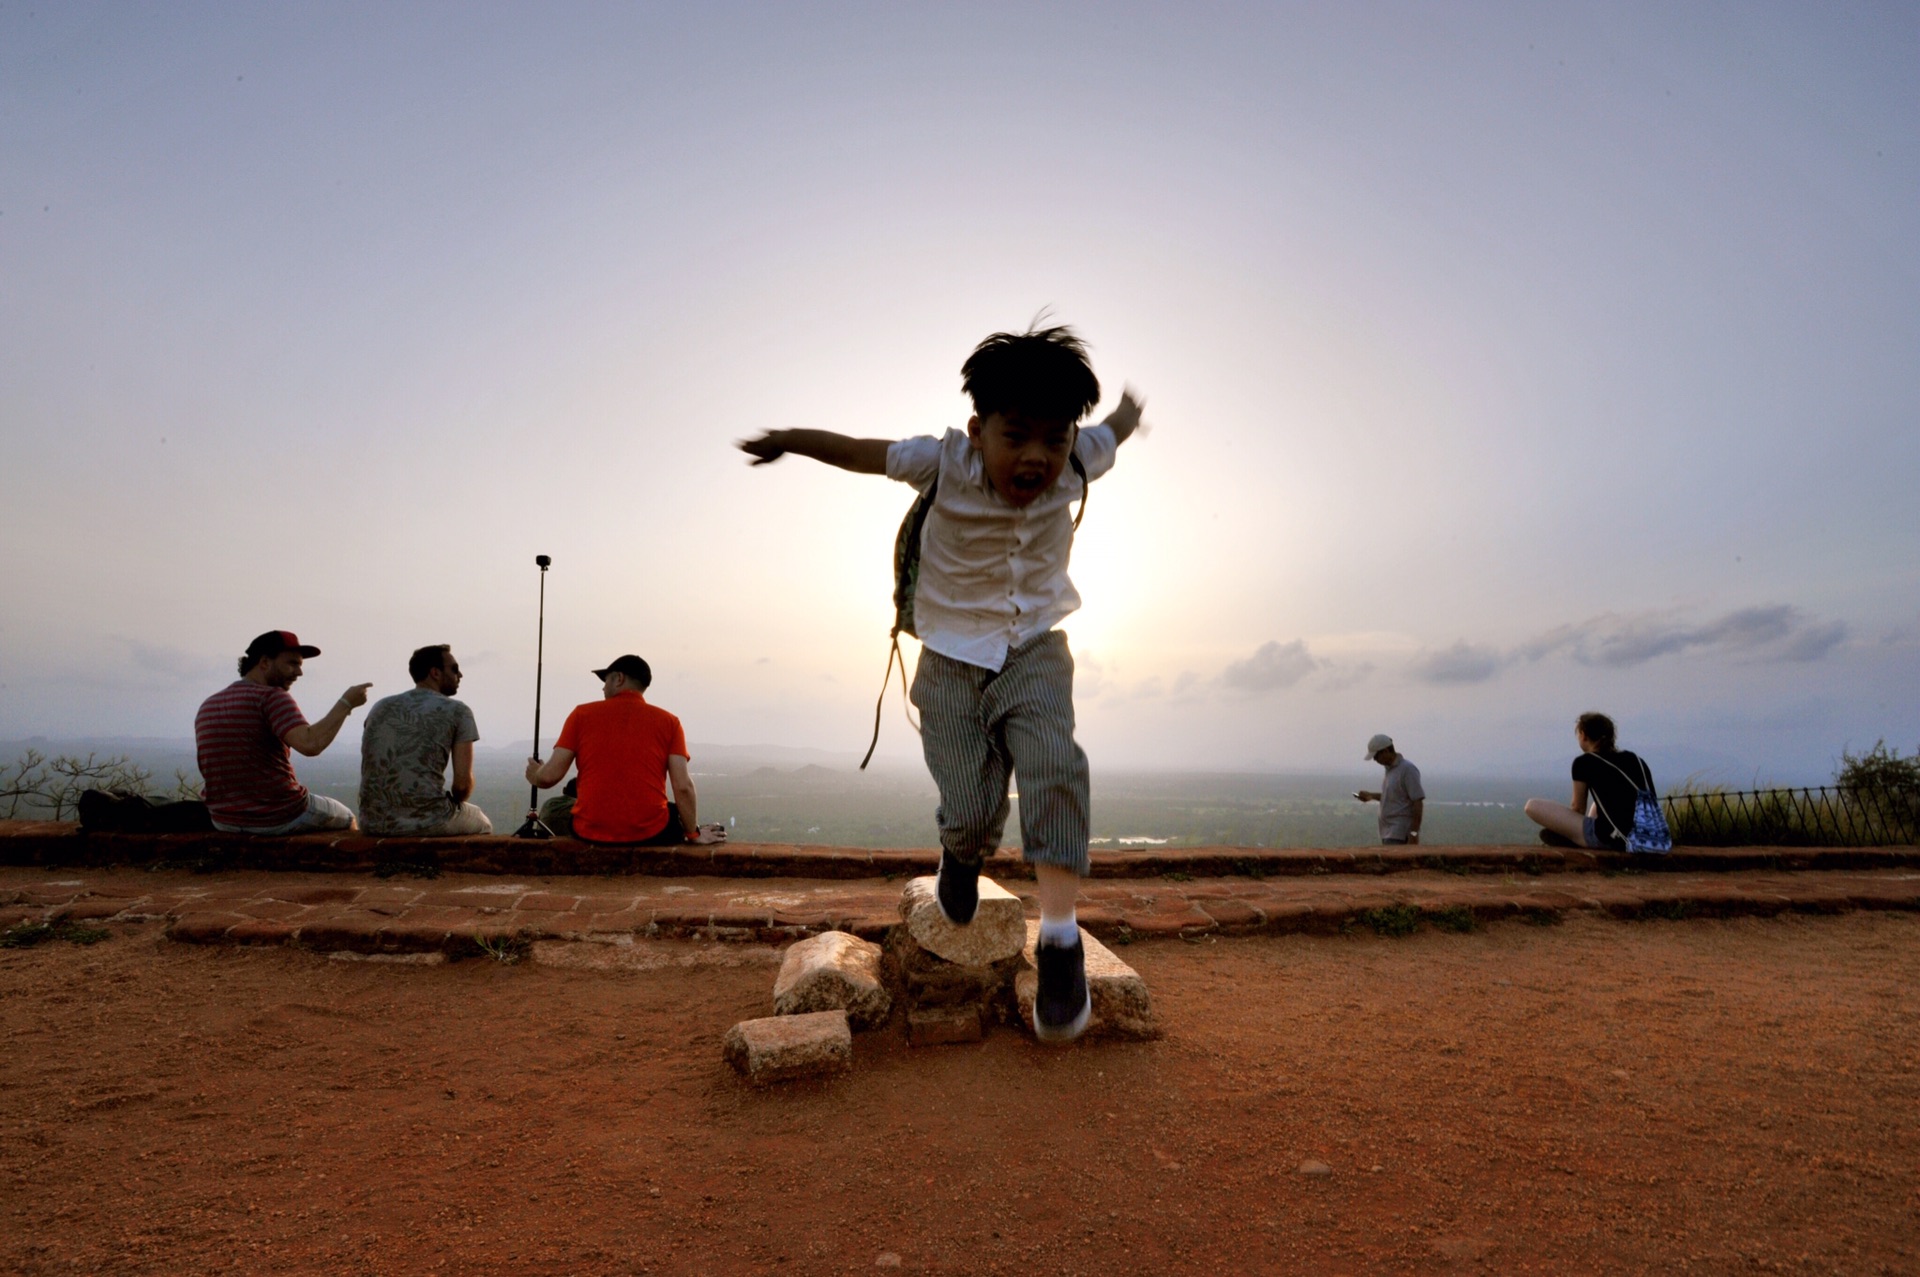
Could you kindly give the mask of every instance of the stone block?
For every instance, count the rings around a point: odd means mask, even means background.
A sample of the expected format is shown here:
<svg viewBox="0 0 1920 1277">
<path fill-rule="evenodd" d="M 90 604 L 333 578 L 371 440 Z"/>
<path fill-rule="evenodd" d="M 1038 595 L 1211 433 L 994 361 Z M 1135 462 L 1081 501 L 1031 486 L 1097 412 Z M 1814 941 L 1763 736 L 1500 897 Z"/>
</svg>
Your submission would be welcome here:
<svg viewBox="0 0 1920 1277">
<path fill-rule="evenodd" d="M 886 1022 L 893 1001 L 881 978 L 882 947 L 842 931 L 830 931 L 799 941 L 787 949 L 773 990 L 776 1015 L 793 1015 L 843 1009 L 853 1029 L 870 1029 Z"/>
<path fill-rule="evenodd" d="M 982 1008 L 977 1004 L 920 1008 L 908 1013 L 909 1040 L 912 1047 L 981 1041 L 984 1035 Z"/>
<path fill-rule="evenodd" d="M 762 1018 L 740 1022 L 728 1030 L 723 1040 L 723 1057 L 752 1085 L 765 1085 L 807 1077 L 827 1075 L 850 1070 L 852 1061 L 851 1032 L 846 1012 L 840 1010 Z"/>
<path fill-rule="evenodd" d="M 1019 951 L 990 965 L 965 965 L 948 961 L 920 947 L 905 924 L 898 924 L 886 932 L 884 950 L 885 978 L 899 999 L 909 1008 L 971 1004 L 997 1004 L 1004 1001 L 1013 978 L 1025 963 Z"/>
<path fill-rule="evenodd" d="M 989 966 L 1020 953 L 1025 933 L 1025 910 L 1021 900 L 984 875 L 979 880 L 979 906 L 973 921 L 964 928 L 951 924 L 941 912 L 935 896 L 935 876 L 911 878 L 901 896 L 900 915 L 912 939 L 921 948 L 942 959 L 963 966 Z"/>
<path fill-rule="evenodd" d="M 1266 919 L 1261 910 L 1241 900 L 1227 899 L 1208 899 L 1199 907 L 1224 930 L 1238 932 L 1257 930 Z"/>
<path fill-rule="evenodd" d="M 227 943 L 238 945 L 267 945 L 286 944 L 292 940 L 297 930 L 294 924 L 281 920 L 264 919 L 244 921 L 235 925 L 225 932 L 224 938 Z"/>
<path fill-rule="evenodd" d="M 1158 1037 L 1160 1032 L 1143 978 L 1082 927 L 1080 934 L 1086 957 L 1086 969 L 1093 1011 L 1086 1035 L 1144 1039 Z M 1025 966 L 1015 978 L 1014 987 L 1021 1023 L 1031 1029 L 1033 1004 L 1037 988 L 1037 971 L 1032 964 L 1040 926 L 1037 920 L 1028 923 L 1028 935 L 1023 953 Z"/>
<path fill-rule="evenodd" d="M 183 915 L 167 928 L 166 934 L 169 939 L 186 943 L 219 944 L 231 928 L 248 920 L 238 914 L 226 912 L 195 912 Z"/>
</svg>

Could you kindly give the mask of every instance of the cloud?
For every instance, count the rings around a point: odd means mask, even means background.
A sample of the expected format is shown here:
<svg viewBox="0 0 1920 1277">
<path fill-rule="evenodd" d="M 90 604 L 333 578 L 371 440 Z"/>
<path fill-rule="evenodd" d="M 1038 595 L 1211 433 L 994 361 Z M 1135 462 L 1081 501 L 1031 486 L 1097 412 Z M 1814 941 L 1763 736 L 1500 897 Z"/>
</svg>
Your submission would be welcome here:
<svg viewBox="0 0 1920 1277">
<path fill-rule="evenodd" d="M 1821 659 L 1834 647 L 1850 636 L 1849 627 L 1843 622 L 1837 621 L 1807 626 L 1780 648 L 1779 657 L 1784 660 L 1801 662 Z"/>
<path fill-rule="evenodd" d="M 1749 651 L 1788 637 L 1795 628 L 1798 610 L 1785 604 L 1741 609 L 1701 625 L 1688 626 L 1655 615 L 1632 618 L 1598 630 L 1574 644 L 1574 656 L 1583 663 L 1617 668 L 1635 666 L 1656 658 L 1696 648 L 1715 648 L 1725 651 Z"/>
<path fill-rule="evenodd" d="M 1492 681 L 1511 666 L 1563 655 L 1582 665 L 1615 669 L 1631 669 L 1660 658 L 1692 653 L 1751 662 L 1809 662 L 1821 660 L 1853 635 L 1845 622 L 1822 620 L 1791 604 L 1764 604 L 1732 610 L 1700 621 L 1676 610 L 1602 614 L 1574 624 L 1559 624 L 1509 649 L 1461 637 L 1449 646 L 1410 653 L 1405 669 L 1415 681 L 1435 686 L 1474 686 Z M 1311 676 L 1314 690 L 1339 693 L 1365 680 L 1374 672 L 1375 664 L 1314 655 L 1303 639 L 1285 643 L 1275 640 L 1263 644 L 1247 658 L 1229 664 L 1213 683 L 1222 690 L 1257 695 L 1295 687 Z"/>
<path fill-rule="evenodd" d="M 1428 683 L 1447 685 L 1481 684 L 1494 676 L 1506 662 L 1506 658 L 1493 648 L 1460 640 L 1446 649 L 1425 654 L 1415 659 L 1412 666 L 1413 677 Z"/>
<path fill-rule="evenodd" d="M 1527 646 L 1542 653 L 1564 645 L 1581 664 L 1627 669 L 1664 656 L 1699 650 L 1771 660 L 1809 661 L 1823 657 L 1848 635 L 1847 627 L 1841 622 L 1819 622 L 1792 605 L 1774 604 L 1739 609 L 1700 624 L 1687 624 L 1665 613 L 1622 617 L 1607 614 L 1578 627 L 1562 627 Z"/>
<path fill-rule="evenodd" d="M 1632 668 L 1662 657 L 1697 651 L 1764 661 L 1810 662 L 1821 659 L 1851 635 L 1845 622 L 1817 620 L 1793 605 L 1770 604 L 1738 609 L 1696 624 L 1670 612 L 1603 614 L 1578 624 L 1558 625 L 1504 653 L 1490 646 L 1461 640 L 1450 647 L 1416 656 L 1409 669 L 1415 679 L 1432 684 L 1478 684 L 1489 680 L 1510 664 L 1537 661 L 1563 652 L 1582 665 L 1619 669 Z"/>
<path fill-rule="evenodd" d="M 1275 641 L 1266 642 L 1247 659 L 1230 664 L 1220 677 L 1220 682 L 1226 687 L 1255 694 L 1260 694 L 1292 687 L 1321 666 L 1321 662 L 1312 656 L 1303 640 L 1295 640 L 1285 644 Z"/>
</svg>

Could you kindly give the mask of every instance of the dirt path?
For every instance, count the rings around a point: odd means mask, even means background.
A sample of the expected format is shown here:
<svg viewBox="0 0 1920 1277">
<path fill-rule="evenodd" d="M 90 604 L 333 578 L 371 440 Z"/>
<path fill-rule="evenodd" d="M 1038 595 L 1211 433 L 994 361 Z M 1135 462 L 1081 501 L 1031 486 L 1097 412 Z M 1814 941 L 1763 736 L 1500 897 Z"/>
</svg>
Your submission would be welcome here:
<svg viewBox="0 0 1920 1277">
<path fill-rule="evenodd" d="M 858 1038 L 855 1073 L 835 1082 L 754 1094 L 723 1069 L 717 1042 L 730 1022 L 767 1011 L 774 952 L 755 946 L 657 943 L 658 969 L 618 975 L 477 960 L 435 967 L 346 962 L 295 952 L 173 945 L 150 923 L 88 948 L 57 942 L 0 956 L 0 1267 L 8 1271 L 706 1273 L 875 1271 L 1136 1273 L 1179 1271 L 1917 1271 L 1920 1252 L 1920 916 L 1858 913 L 1834 918 L 1498 926 L 1468 935 L 1277 937 L 1137 944 L 1122 951 L 1148 979 L 1169 1032 L 1162 1042 L 1043 1051 L 1004 1029 L 981 1045 L 910 1050 L 895 1033 Z"/>
</svg>

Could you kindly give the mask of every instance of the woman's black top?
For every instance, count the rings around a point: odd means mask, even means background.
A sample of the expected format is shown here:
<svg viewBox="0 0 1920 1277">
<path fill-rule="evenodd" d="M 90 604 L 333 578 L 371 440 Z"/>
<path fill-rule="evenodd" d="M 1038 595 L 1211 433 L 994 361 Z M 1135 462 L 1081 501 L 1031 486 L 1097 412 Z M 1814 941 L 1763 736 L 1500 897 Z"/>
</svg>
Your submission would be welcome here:
<svg viewBox="0 0 1920 1277">
<path fill-rule="evenodd" d="M 1630 751 L 1603 754 L 1596 752 L 1579 754 L 1572 763 L 1572 780 L 1587 785 L 1590 795 L 1598 801 L 1599 810 L 1595 816 L 1595 834 L 1611 844 L 1623 844 L 1626 830 L 1616 826 L 1614 821 L 1624 822 L 1629 829 L 1632 825 L 1636 794 L 1641 788 L 1653 790 L 1651 773 L 1644 761 Z"/>
</svg>

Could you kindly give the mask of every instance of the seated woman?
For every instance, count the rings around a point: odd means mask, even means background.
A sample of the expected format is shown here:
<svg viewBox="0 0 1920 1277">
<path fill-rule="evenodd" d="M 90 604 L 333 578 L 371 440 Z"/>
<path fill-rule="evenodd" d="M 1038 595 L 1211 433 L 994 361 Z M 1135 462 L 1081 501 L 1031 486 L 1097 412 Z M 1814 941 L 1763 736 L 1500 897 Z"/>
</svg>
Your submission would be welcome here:
<svg viewBox="0 0 1920 1277">
<path fill-rule="evenodd" d="M 1578 716 L 1575 733 L 1581 752 L 1572 763 L 1572 799 L 1565 805 L 1545 799 L 1530 799 L 1525 806 L 1526 815 L 1543 828 L 1541 840 L 1551 845 L 1625 851 L 1625 830 L 1632 826 L 1637 790 L 1654 788 L 1649 767 L 1635 753 L 1616 750 L 1616 727 L 1605 714 L 1590 712 Z"/>
</svg>

